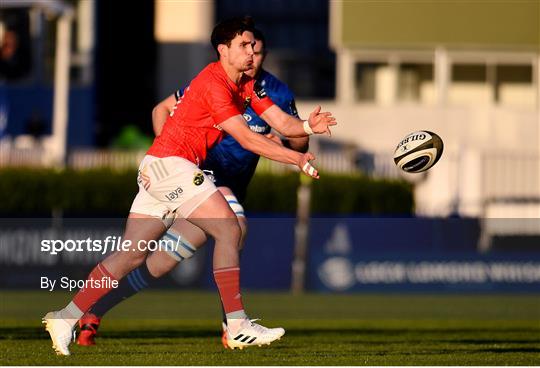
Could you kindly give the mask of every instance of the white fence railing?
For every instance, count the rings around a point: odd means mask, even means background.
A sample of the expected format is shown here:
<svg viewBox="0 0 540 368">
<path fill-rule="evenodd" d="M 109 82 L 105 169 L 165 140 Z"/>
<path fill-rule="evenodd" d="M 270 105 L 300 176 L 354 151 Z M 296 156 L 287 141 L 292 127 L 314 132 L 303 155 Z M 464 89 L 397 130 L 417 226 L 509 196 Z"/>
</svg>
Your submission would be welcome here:
<svg viewBox="0 0 540 368">
<path fill-rule="evenodd" d="M 493 154 L 483 154 L 482 170 L 484 199 L 489 201 L 503 198 L 512 199 L 522 199 L 540 197 L 540 172 L 539 157 L 535 154 L 493 153 Z"/>
<path fill-rule="evenodd" d="M 480 199 L 485 206 L 490 206 L 491 210 L 495 209 L 497 205 L 535 202 L 540 196 L 540 157 L 535 154 L 522 154 L 509 152 L 505 153 L 483 153 L 480 164 L 481 174 Z M 336 150 L 319 152 L 314 163 L 319 170 L 325 172 L 349 174 L 354 173 L 363 173 L 371 177 L 382 178 L 398 178 L 403 177 L 393 162 L 391 155 L 387 155 L 355 152 L 348 149 L 342 151 Z M 137 168 L 145 153 L 144 151 L 123 151 L 107 150 L 79 149 L 69 151 L 66 164 L 68 168 L 79 169 L 87 169 L 105 167 L 121 170 Z M 45 152 L 42 148 L 24 149 L 18 149 L 0 144 L 0 167 L 44 167 L 48 165 Z M 261 157 L 257 171 L 262 172 L 281 173 L 296 169 L 291 165 L 284 165 Z M 448 159 L 459 171 L 458 157 L 453 160 Z M 489 215 L 485 210 L 483 215 Z"/>
<path fill-rule="evenodd" d="M 0 167 L 19 167 L 23 166 L 38 167 L 43 167 L 47 166 L 45 157 L 46 157 L 45 151 L 43 148 L 21 149 L 12 148 L 10 145 L 0 143 Z"/>
<path fill-rule="evenodd" d="M 492 247 L 494 236 L 540 236 L 540 160 L 538 155 L 532 154 L 527 155 L 511 153 L 502 154 L 496 153 L 494 154 L 484 154 L 482 161 L 482 191 L 483 195 L 482 234 L 479 245 L 480 251 L 487 251 Z"/>
<path fill-rule="evenodd" d="M 67 166 L 76 169 L 87 169 L 103 167 L 107 167 L 119 170 L 132 169 L 137 168 L 140 162 L 143 158 L 145 154 L 145 151 L 122 151 L 100 150 L 75 150 L 68 155 Z"/>
</svg>

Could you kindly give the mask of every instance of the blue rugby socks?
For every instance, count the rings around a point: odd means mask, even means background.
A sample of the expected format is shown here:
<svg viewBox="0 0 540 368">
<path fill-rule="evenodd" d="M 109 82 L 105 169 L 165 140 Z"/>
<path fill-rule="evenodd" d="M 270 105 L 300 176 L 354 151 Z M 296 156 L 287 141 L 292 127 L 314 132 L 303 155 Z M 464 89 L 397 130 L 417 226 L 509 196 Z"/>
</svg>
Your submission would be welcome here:
<svg viewBox="0 0 540 368">
<path fill-rule="evenodd" d="M 139 292 L 140 291 L 150 286 L 156 279 L 151 275 L 145 262 L 122 279 L 119 283 L 118 288 L 114 289 L 102 298 L 91 308 L 89 312 L 95 315 L 99 318 L 103 317 L 107 312 L 118 304 Z"/>
</svg>

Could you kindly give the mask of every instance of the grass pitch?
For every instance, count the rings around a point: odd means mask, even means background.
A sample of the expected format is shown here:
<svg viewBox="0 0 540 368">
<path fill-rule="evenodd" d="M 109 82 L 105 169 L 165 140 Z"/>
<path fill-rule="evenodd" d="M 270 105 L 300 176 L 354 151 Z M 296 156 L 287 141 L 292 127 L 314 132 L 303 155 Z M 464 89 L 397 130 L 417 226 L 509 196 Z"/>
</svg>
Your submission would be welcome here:
<svg viewBox="0 0 540 368">
<path fill-rule="evenodd" d="M 159 292 L 148 291 L 129 300 L 111 312 L 103 322 L 96 347 L 80 347 L 72 344 L 72 357 L 58 357 L 53 353 L 48 335 L 41 326 L 40 319 L 45 312 L 64 306 L 70 298 L 69 294 L 40 292 L 0 292 L 0 364 L 5 365 L 540 365 L 540 295 L 347 295 L 313 294 L 297 296 L 281 293 L 245 293 L 244 300 L 251 317 L 263 317 L 262 324 L 272 327 L 283 326 L 287 331 L 283 339 L 269 346 L 230 351 L 222 348 L 220 340 L 220 311 L 217 294 L 209 292 L 189 292 L 181 291 Z"/>
</svg>

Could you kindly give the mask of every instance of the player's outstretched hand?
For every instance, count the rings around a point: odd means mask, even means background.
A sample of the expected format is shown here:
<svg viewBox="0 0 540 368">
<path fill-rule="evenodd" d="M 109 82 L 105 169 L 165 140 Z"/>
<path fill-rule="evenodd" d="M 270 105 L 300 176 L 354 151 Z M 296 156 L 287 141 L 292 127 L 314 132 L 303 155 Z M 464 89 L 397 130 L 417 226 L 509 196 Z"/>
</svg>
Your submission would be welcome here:
<svg viewBox="0 0 540 368">
<path fill-rule="evenodd" d="M 315 157 L 312 153 L 309 152 L 302 154 L 301 158 L 297 164 L 300 169 L 307 175 L 313 178 L 319 179 L 318 171 L 311 165 L 309 161 L 313 160 L 316 158 Z"/>
<path fill-rule="evenodd" d="M 326 133 L 331 136 L 330 126 L 336 125 L 337 123 L 331 112 L 321 112 L 321 106 L 317 106 L 314 111 L 310 115 L 308 121 L 310 127 L 315 134 L 321 134 Z"/>
</svg>

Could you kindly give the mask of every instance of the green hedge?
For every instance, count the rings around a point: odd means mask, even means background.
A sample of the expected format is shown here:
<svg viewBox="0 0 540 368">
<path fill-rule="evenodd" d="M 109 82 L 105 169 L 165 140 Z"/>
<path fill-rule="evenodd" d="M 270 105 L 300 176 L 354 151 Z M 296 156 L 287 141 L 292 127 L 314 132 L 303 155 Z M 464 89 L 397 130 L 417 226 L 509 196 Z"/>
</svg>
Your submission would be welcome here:
<svg viewBox="0 0 540 368">
<path fill-rule="evenodd" d="M 311 211 L 315 214 L 352 214 L 399 215 L 412 214 L 414 209 L 412 186 L 406 182 L 390 180 L 372 179 L 359 175 L 353 176 L 322 173 L 321 179 L 312 181 Z M 251 182 L 245 202 L 246 209 L 250 211 L 294 213 L 296 209 L 297 188 L 300 180 L 299 174 L 291 173 L 284 175 L 257 174 Z"/>
<path fill-rule="evenodd" d="M 79 171 L 70 170 L 58 171 L 47 169 L 0 169 L 0 214 L 10 216 L 49 216 L 54 209 L 62 210 L 64 214 L 84 216 L 127 215 L 132 201 L 137 191 L 135 171 L 118 172 L 106 169 Z M 375 180 L 360 176 L 331 175 L 322 173 L 322 179 L 312 181 L 312 212 L 318 214 L 411 214 L 414 208 L 412 188 L 409 184 L 399 181 Z M 251 182 L 245 204 L 246 211 L 257 212 L 295 213 L 296 208 L 296 194 L 299 183 L 299 174 L 290 173 L 283 175 L 257 174 Z"/>
<path fill-rule="evenodd" d="M 1 169 L 0 174 L 0 214 L 14 216 L 48 216 L 56 209 L 68 214 L 81 215 L 127 215 L 132 201 L 138 189 L 134 171 L 119 172 L 106 169 L 82 171 L 67 170 L 63 171 L 57 171 L 49 169 Z"/>
</svg>

